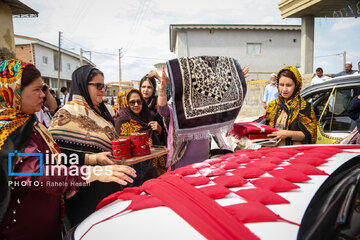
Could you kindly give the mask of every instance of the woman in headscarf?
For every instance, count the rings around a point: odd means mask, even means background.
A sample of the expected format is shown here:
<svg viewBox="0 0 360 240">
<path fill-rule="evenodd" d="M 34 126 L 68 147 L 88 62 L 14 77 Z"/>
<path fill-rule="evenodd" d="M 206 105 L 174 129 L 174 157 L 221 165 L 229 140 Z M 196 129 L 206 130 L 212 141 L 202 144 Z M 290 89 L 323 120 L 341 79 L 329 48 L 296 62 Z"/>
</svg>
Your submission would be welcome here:
<svg viewBox="0 0 360 240">
<path fill-rule="evenodd" d="M 317 123 L 315 113 L 310 103 L 307 102 L 299 95 L 302 87 L 302 79 L 300 74 L 295 67 L 288 66 L 277 73 L 277 87 L 280 95 L 274 101 L 270 102 L 266 110 L 266 124 L 272 127 L 279 129 L 279 131 L 276 131 L 269 135 L 275 139 L 279 145 L 313 144 L 316 140 Z"/>
<path fill-rule="evenodd" d="M 162 129 L 163 130 L 165 129 L 163 119 L 158 112 L 157 107 L 157 102 L 156 87 L 157 89 L 156 79 L 160 79 L 159 75 L 156 71 L 152 70 L 142 78 L 140 82 L 140 90 L 147 106 L 152 115 L 154 116 L 152 120 L 157 121 Z M 165 144 L 167 135 L 166 131 L 162 131 L 161 138 L 161 144 Z"/>
<path fill-rule="evenodd" d="M 127 90 L 123 99 L 124 107 L 120 109 L 120 113 L 116 121 L 116 132 L 122 136 L 128 136 L 135 133 L 148 133 L 150 144 L 155 145 L 160 145 L 162 141 L 161 139 L 162 129 L 157 121 L 152 121 L 154 118 L 154 114 L 148 108 L 140 91 L 136 89 Z M 153 178 L 165 172 L 165 157 L 154 158 L 154 159 L 138 163 L 132 166 L 137 172 L 137 177 L 134 181 L 134 186 L 141 185 L 145 181 L 151 178 Z"/>
<path fill-rule="evenodd" d="M 69 100 L 56 114 L 53 118 L 50 124 L 49 130 L 62 151 L 67 154 L 75 152 L 79 156 L 80 160 L 79 165 L 103 165 L 114 164 L 110 159 L 112 156 L 112 141 L 116 136 L 114 121 L 107 108 L 104 104 L 102 100 L 106 87 L 104 83 L 104 77 L 101 71 L 91 66 L 87 65 L 76 69 L 72 75 L 72 85 Z M 66 226 L 72 227 L 79 223 L 94 211 L 98 203 L 107 196 L 122 189 L 119 185 L 112 183 L 107 184 L 96 182 L 89 186 L 80 188 L 78 194 L 66 202 Z"/>
<path fill-rule="evenodd" d="M 95 176 L 94 167 L 80 167 L 73 165 L 68 167 L 58 166 L 61 162 L 57 155 L 61 152 L 59 148 L 46 128 L 36 117 L 34 113 L 40 110 L 43 104 L 43 100 L 49 92 L 42 81 L 40 72 L 32 65 L 15 59 L 0 61 L 0 188 L 0 239 L 61 239 L 61 225 L 63 214 L 62 193 L 69 197 L 77 192 L 77 186 L 97 180 L 106 182 L 114 181 L 120 184 L 125 184 L 125 180 L 132 181 L 129 177 L 119 177 L 122 172 L 136 177 L 135 171 L 126 166 L 103 166 L 96 170 L 101 173 Z M 112 175 L 105 175 L 103 170 L 107 167 L 112 171 Z M 56 165 L 48 160 L 53 158 L 56 160 Z"/>
</svg>

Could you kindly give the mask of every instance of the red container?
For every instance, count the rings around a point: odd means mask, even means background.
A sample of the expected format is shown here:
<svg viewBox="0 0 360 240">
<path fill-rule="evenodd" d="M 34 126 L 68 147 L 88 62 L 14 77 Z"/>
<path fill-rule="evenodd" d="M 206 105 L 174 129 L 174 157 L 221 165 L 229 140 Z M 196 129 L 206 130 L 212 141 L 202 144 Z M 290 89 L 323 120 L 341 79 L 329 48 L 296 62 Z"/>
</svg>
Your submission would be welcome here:
<svg viewBox="0 0 360 240">
<path fill-rule="evenodd" d="M 115 159 L 119 159 L 119 160 L 131 158 L 132 156 L 131 152 L 130 139 L 128 138 L 119 138 L 121 139 L 116 139 L 112 140 L 112 143 L 113 155 Z"/>
<path fill-rule="evenodd" d="M 131 148 L 132 154 L 134 157 L 141 156 L 149 155 L 151 153 L 149 143 L 149 138 L 147 133 L 143 133 L 141 134 L 131 135 L 129 136 L 131 143 Z"/>
</svg>

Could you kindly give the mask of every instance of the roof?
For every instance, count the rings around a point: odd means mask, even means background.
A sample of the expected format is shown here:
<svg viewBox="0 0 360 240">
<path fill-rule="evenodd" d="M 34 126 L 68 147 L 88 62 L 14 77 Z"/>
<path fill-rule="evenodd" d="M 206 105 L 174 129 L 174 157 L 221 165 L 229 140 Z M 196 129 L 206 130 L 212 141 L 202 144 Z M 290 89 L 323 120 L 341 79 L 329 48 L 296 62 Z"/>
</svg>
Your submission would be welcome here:
<svg viewBox="0 0 360 240">
<path fill-rule="evenodd" d="M 256 30 L 289 31 L 301 31 L 301 25 L 268 25 L 250 24 L 252 25 L 244 24 L 170 24 L 169 26 L 170 44 L 170 50 L 172 53 L 175 49 L 175 46 L 177 34 L 177 31 L 190 30 L 211 30 L 209 29 L 218 30 Z"/>
<path fill-rule="evenodd" d="M 53 50 L 58 51 L 58 46 L 56 46 L 47 42 L 41 40 L 36 38 L 18 35 L 14 35 L 15 39 L 15 45 L 20 45 L 37 44 Z M 68 55 L 79 59 L 80 57 L 80 55 L 68 50 L 61 48 L 61 53 L 66 54 Z M 83 60 L 89 64 L 93 66 L 95 66 L 95 64 L 85 57 L 83 55 Z"/>
<path fill-rule="evenodd" d="M 27 16 L 25 17 L 36 17 L 38 16 L 38 12 L 34 10 L 18 0 L 0 0 L 1 1 L 6 4 L 11 8 L 13 17 L 14 16 L 21 17 Z"/>
<path fill-rule="evenodd" d="M 354 13 L 355 13 L 358 8 L 355 1 L 350 1 L 328 0 L 282 0 L 278 5 L 280 11 L 283 18 L 297 18 L 305 16 L 324 17 L 356 17 Z"/>
</svg>

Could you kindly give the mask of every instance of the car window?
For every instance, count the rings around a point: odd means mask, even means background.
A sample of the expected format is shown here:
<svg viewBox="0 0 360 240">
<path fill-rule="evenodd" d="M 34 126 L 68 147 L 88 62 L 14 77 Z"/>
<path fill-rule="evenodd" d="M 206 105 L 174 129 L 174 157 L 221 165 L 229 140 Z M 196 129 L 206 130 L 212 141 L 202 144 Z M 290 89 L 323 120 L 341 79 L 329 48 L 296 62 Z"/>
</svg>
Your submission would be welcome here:
<svg viewBox="0 0 360 240">
<path fill-rule="evenodd" d="M 347 109 L 352 99 L 360 93 L 360 88 L 354 87 L 347 87 L 345 88 L 341 88 L 335 89 L 334 94 L 329 98 L 332 90 L 323 91 L 309 96 L 306 100 L 310 102 L 314 109 L 317 119 L 319 119 L 323 111 L 325 112 L 322 117 L 320 122 L 325 132 L 334 131 L 342 131 L 351 132 L 355 127 L 355 122 L 348 117 Z M 326 104 L 329 99 L 329 103 L 326 107 Z"/>
</svg>

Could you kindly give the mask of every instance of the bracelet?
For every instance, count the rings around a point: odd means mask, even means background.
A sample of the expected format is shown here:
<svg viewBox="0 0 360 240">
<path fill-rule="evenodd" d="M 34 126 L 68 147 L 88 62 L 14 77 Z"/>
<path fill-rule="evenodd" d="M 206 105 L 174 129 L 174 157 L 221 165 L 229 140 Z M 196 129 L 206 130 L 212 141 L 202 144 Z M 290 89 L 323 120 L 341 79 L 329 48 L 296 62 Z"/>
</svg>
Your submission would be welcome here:
<svg viewBox="0 0 360 240">
<path fill-rule="evenodd" d="M 96 155 L 97 154 L 89 154 L 88 157 L 89 162 L 88 160 L 89 164 L 90 165 L 96 165 L 97 164 Z"/>
</svg>

